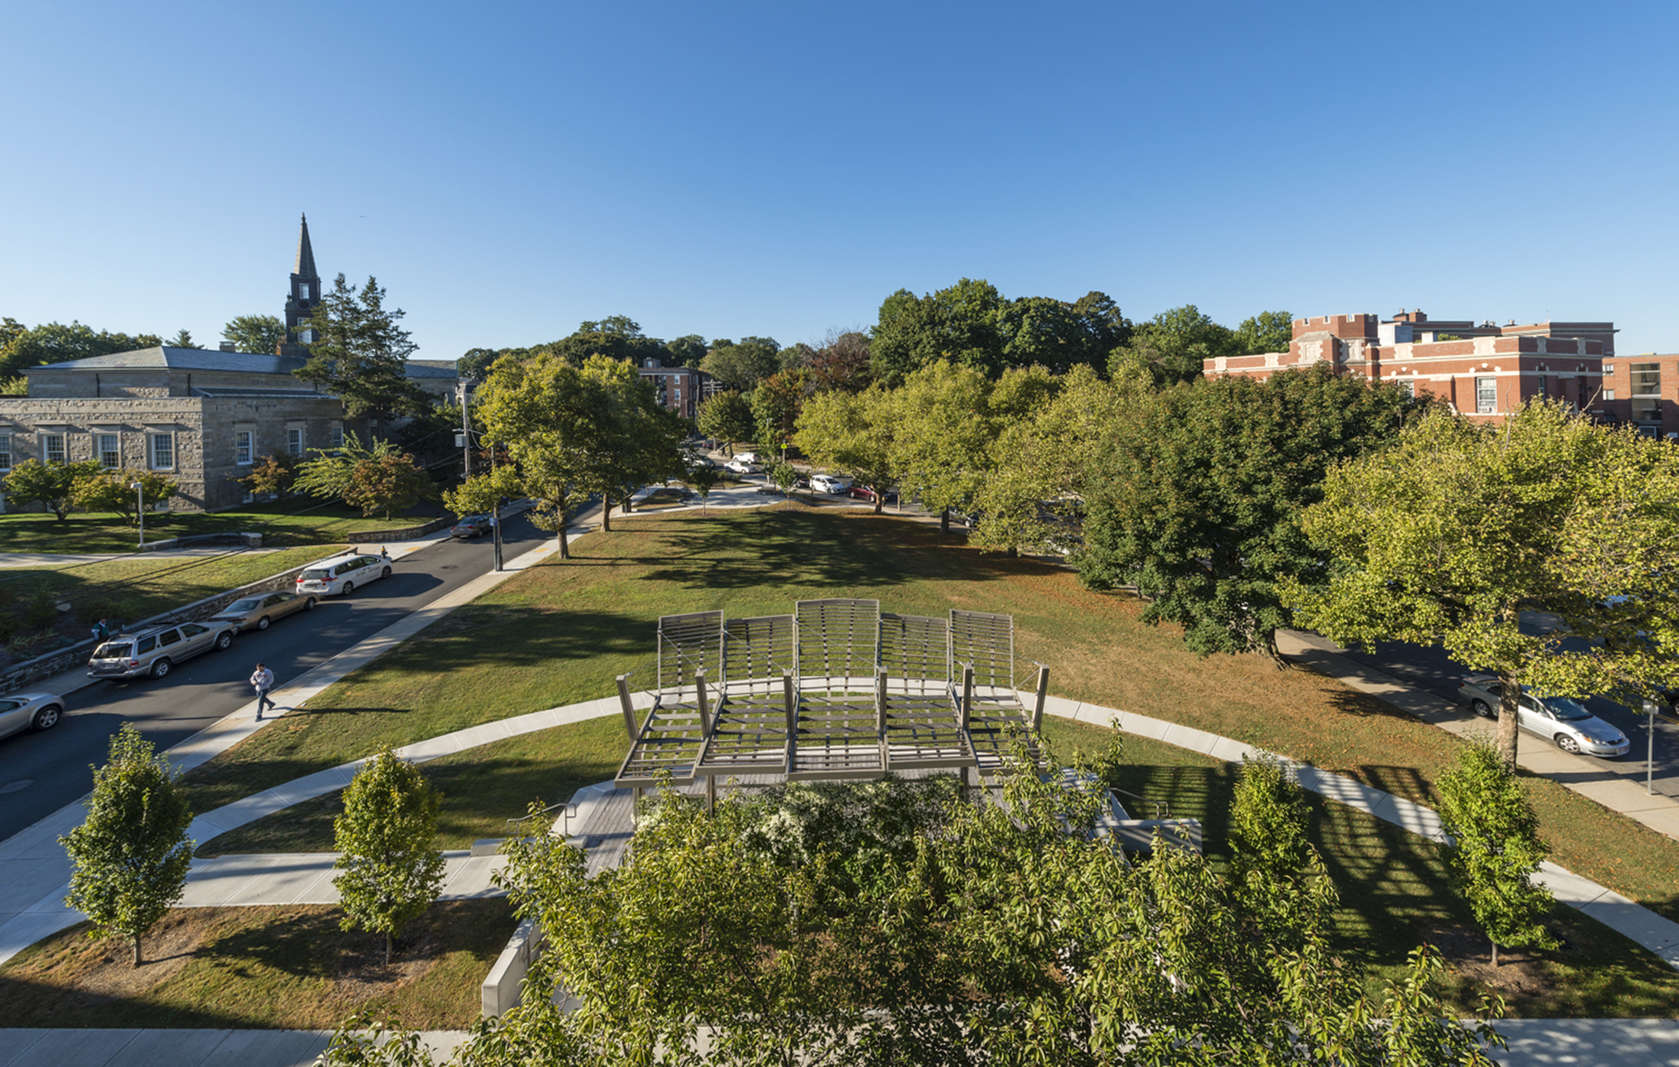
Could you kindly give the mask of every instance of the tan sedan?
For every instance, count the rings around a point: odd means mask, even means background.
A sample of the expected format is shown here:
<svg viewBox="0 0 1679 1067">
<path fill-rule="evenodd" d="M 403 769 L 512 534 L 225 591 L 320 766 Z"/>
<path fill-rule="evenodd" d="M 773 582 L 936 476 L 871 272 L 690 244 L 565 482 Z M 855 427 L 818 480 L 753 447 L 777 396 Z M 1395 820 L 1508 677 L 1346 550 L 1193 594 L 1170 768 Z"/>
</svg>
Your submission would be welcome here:
<svg viewBox="0 0 1679 1067">
<path fill-rule="evenodd" d="M 214 624 L 229 625 L 237 632 L 251 629 L 266 630 L 272 622 L 297 611 L 313 610 L 317 597 L 287 592 L 272 592 L 245 597 L 233 602 L 216 614 L 210 621 Z"/>
</svg>

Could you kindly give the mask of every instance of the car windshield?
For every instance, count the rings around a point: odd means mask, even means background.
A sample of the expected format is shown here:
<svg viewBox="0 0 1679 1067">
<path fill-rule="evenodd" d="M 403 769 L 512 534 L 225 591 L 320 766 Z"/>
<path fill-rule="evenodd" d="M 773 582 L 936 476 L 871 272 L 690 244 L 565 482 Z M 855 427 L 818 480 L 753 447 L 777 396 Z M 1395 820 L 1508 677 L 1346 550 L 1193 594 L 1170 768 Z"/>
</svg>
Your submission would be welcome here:
<svg viewBox="0 0 1679 1067">
<path fill-rule="evenodd" d="M 93 654 L 94 659 L 104 659 L 125 658 L 131 654 L 132 645 L 128 642 L 106 642 L 98 647 Z"/>
<path fill-rule="evenodd" d="M 302 572 L 301 579 L 307 581 L 313 580 L 318 581 L 328 579 L 328 572 L 324 569 L 310 569 Z"/>
<path fill-rule="evenodd" d="M 1565 697 L 1552 697 L 1542 699 L 1544 704 L 1558 720 L 1567 721 L 1576 721 L 1591 718 L 1591 713 L 1583 706 L 1576 701 Z"/>
<path fill-rule="evenodd" d="M 241 613 L 248 612 L 257 608 L 261 603 L 260 598 L 246 598 L 234 602 L 228 605 L 224 612 L 229 613 Z"/>
</svg>

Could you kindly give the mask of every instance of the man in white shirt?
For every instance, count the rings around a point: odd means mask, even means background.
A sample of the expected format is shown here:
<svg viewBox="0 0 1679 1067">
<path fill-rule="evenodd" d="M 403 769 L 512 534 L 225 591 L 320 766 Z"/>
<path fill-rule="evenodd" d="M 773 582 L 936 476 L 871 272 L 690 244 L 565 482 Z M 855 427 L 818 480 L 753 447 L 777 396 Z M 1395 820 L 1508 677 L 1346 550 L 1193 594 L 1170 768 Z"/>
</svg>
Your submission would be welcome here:
<svg viewBox="0 0 1679 1067">
<path fill-rule="evenodd" d="M 256 720 L 262 721 L 264 707 L 270 708 L 274 707 L 274 702 L 269 698 L 268 694 L 275 684 L 275 678 L 272 672 L 263 663 L 259 662 L 250 678 L 250 683 L 257 694 L 257 703 Z"/>
</svg>

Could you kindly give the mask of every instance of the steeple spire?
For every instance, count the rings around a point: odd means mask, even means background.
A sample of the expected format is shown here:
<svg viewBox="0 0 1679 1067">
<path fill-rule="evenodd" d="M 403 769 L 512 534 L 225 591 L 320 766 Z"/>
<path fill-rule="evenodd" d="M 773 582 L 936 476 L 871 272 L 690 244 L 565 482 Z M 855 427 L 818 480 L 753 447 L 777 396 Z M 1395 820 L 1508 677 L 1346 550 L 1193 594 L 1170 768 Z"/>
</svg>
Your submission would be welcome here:
<svg viewBox="0 0 1679 1067">
<path fill-rule="evenodd" d="M 293 274 L 305 279 L 318 279 L 307 223 L 306 213 L 302 217 L 299 242 Z"/>
</svg>

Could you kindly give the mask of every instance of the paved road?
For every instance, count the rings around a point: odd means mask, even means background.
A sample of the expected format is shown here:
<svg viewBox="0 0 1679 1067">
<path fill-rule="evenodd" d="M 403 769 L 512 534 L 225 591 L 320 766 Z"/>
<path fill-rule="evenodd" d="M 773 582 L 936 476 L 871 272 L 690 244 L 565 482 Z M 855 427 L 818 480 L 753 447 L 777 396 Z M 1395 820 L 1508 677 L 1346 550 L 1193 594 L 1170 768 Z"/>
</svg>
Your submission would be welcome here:
<svg viewBox="0 0 1679 1067">
<path fill-rule="evenodd" d="M 162 681 L 101 682 L 67 696 L 67 715 L 58 727 L 44 734 L 24 733 L 0 740 L 0 840 L 82 796 L 91 786 L 90 764 L 104 762 L 108 737 L 126 721 L 131 721 L 162 750 L 181 741 L 252 699 L 246 679 L 259 658 L 274 671 L 279 686 L 491 568 L 491 550 L 487 538 L 471 542 L 444 541 L 399 559 L 390 578 L 281 621 L 265 632 L 242 634 L 228 651 L 207 653 L 178 667 Z M 523 515 L 503 521 L 507 559 L 551 536 L 536 530 Z"/>
<path fill-rule="evenodd" d="M 1470 672 L 1455 663 L 1438 647 L 1421 647 L 1388 642 L 1369 654 L 1353 648 L 1342 654 L 1356 662 L 1388 672 L 1407 683 L 1454 702 L 1459 701 L 1458 686 Z M 1601 775 L 1629 778 L 1642 787 L 1645 777 L 1647 736 L 1645 715 L 1604 698 L 1593 698 L 1585 702 L 1593 713 L 1617 726 L 1632 742 L 1628 755 L 1615 759 L 1588 758 Z M 1654 790 L 1659 793 L 1679 798 L 1679 724 L 1670 718 L 1657 717 L 1654 750 Z M 1539 736 L 1523 731 L 1520 742 L 1523 746 L 1547 744 Z"/>
</svg>

